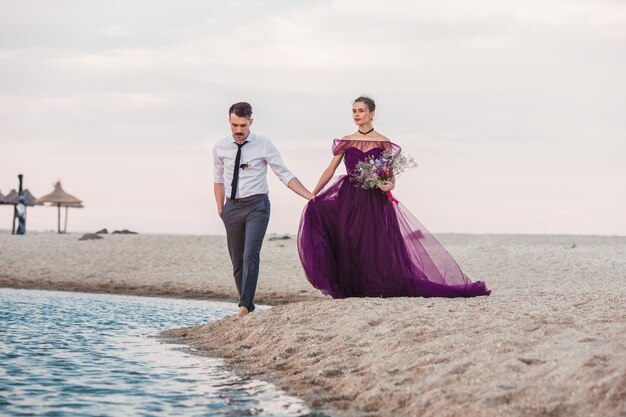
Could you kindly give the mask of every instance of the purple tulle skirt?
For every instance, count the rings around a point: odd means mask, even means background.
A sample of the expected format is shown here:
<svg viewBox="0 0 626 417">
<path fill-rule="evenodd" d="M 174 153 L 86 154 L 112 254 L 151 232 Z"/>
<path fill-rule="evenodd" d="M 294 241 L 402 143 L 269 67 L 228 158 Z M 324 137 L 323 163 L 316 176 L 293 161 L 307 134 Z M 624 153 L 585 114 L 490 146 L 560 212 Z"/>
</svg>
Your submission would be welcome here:
<svg viewBox="0 0 626 417">
<path fill-rule="evenodd" d="M 427 229 L 404 206 L 389 201 L 386 195 L 378 189 L 365 189 L 355 186 L 349 175 L 343 175 L 305 206 L 300 223 L 298 237 L 298 248 L 301 261 L 307 278 L 314 287 L 335 298 L 358 297 L 399 297 L 403 296 L 442 297 L 466 297 L 489 295 L 490 291 L 482 281 L 471 282 L 452 257 Z"/>
</svg>

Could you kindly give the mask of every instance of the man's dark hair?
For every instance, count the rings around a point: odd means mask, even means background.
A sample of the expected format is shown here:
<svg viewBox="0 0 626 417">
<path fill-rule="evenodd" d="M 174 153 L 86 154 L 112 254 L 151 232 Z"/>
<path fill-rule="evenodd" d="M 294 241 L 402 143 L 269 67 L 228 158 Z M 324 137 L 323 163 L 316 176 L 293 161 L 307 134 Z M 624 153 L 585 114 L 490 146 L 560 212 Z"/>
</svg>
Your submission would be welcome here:
<svg viewBox="0 0 626 417">
<path fill-rule="evenodd" d="M 240 102 L 233 104 L 229 109 L 229 113 L 228 111 L 229 119 L 231 114 L 234 114 L 239 117 L 245 117 L 249 119 L 252 117 L 252 108 L 250 104 L 246 102 Z"/>
</svg>

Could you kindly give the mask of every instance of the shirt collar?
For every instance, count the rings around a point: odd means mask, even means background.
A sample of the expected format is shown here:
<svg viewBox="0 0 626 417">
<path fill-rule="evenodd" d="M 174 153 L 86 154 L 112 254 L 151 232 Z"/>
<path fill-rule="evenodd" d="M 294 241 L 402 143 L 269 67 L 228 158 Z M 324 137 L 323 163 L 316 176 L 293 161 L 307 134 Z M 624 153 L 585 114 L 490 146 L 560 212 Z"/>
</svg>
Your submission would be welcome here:
<svg viewBox="0 0 626 417">
<path fill-rule="evenodd" d="M 245 142 L 249 142 L 254 140 L 256 136 L 251 130 Z M 234 138 L 232 134 L 228 136 L 229 141 L 233 143 L 237 143 Z"/>
</svg>

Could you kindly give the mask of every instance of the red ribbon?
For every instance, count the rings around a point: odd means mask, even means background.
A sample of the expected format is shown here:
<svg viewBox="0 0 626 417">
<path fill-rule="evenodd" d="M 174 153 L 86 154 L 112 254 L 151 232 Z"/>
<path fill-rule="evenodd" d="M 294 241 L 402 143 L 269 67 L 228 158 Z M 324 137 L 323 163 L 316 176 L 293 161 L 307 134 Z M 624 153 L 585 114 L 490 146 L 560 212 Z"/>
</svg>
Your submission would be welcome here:
<svg viewBox="0 0 626 417">
<path fill-rule="evenodd" d="M 400 202 L 392 195 L 391 191 L 384 192 L 391 203 L 392 202 L 396 204 L 397 204 Z"/>
</svg>

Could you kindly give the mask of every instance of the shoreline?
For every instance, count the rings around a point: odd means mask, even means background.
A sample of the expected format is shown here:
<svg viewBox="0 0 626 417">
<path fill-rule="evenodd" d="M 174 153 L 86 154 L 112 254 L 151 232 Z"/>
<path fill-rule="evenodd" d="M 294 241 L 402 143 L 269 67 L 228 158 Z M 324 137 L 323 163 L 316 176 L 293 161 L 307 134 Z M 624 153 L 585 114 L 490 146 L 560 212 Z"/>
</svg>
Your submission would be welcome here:
<svg viewBox="0 0 626 417">
<path fill-rule="evenodd" d="M 568 233 L 541 233 L 491 232 L 454 232 L 440 231 L 436 232 L 430 231 L 435 236 L 498 236 L 521 237 L 579 237 L 583 238 L 592 237 L 609 237 L 626 238 L 626 235 L 614 234 L 590 234 Z M 226 234 L 196 234 L 182 234 L 154 232 L 137 232 L 137 235 L 148 236 L 193 237 L 209 237 L 226 238 Z M 96 233 L 92 231 L 70 231 L 66 233 L 59 233 L 55 230 L 29 230 L 25 236 L 34 235 L 71 235 L 77 237 L 90 233 Z M 283 236 L 287 235 L 291 238 L 295 238 L 297 232 L 286 232 L 282 233 L 276 232 L 268 232 L 265 236 L 266 240 L 275 236 Z M 0 228 L 0 235 L 11 235 L 11 229 Z M 104 237 L 114 235 L 112 232 L 101 235 Z"/>
<path fill-rule="evenodd" d="M 0 286 L 14 288 L 124 294 L 200 299 L 236 302 L 238 298 L 224 236 L 136 235 L 107 235 L 101 240 L 79 241 L 79 235 L 69 234 L 60 235 L 43 233 L 15 237 L 0 234 Z M 305 279 L 299 265 L 299 258 L 294 249 L 294 239 L 265 241 L 261 253 L 262 267 L 255 301 L 261 304 L 276 305 L 292 302 L 324 298 Z"/>
<path fill-rule="evenodd" d="M 626 253 L 626 238 L 609 236 L 436 235 L 470 277 L 486 281 L 493 295 L 469 299 L 409 298 L 331 300 L 312 288 L 303 276 L 294 239 L 264 242 L 256 302 L 274 306 L 267 311 L 255 312 L 238 321 L 231 317 L 191 328 L 162 331 L 163 342 L 186 344 L 195 354 L 224 357 L 228 366 L 241 374 L 267 380 L 307 402 L 312 409 L 343 417 L 428 416 L 529 416 L 562 417 L 598 415 L 626 415 Z M 78 235 L 34 234 L 15 239 L 0 233 L 0 283 L 1 287 L 122 294 L 237 302 L 224 237 L 160 235 L 107 236 L 99 241 L 78 241 Z"/>
<path fill-rule="evenodd" d="M 20 289 L 27 290 L 58 291 L 85 293 L 141 296 L 146 297 L 158 297 L 178 299 L 187 299 L 213 301 L 236 303 L 237 299 L 230 294 L 219 293 L 208 290 L 202 291 L 170 291 L 157 287 L 150 287 L 146 286 L 136 287 L 130 287 L 122 285 L 118 287 L 109 284 L 95 285 L 86 285 L 82 286 L 80 283 L 68 282 L 64 283 L 54 282 L 39 282 L 35 283 L 27 280 L 22 280 L 0 275 L 0 288 Z M 289 304 L 294 302 L 311 301 L 319 298 L 306 295 L 292 294 L 293 295 L 281 294 L 269 294 L 255 298 L 255 303 L 261 305 L 266 305 L 271 306 Z"/>
</svg>

